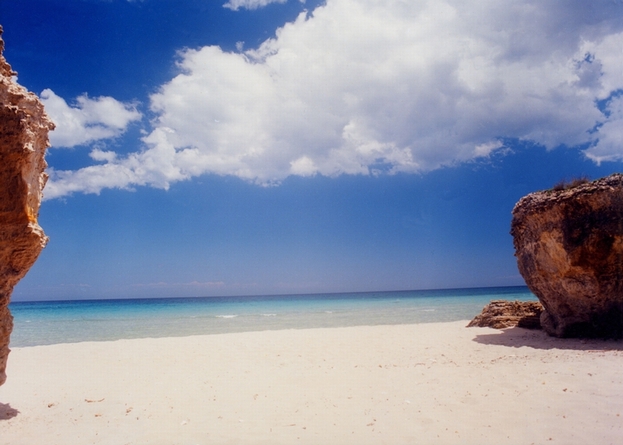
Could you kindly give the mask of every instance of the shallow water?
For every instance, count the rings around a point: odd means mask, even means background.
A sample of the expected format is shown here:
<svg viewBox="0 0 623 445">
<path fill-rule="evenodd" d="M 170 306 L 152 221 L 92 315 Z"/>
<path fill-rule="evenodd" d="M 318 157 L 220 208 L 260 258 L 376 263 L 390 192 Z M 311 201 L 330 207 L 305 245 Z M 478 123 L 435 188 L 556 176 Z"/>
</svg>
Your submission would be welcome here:
<svg viewBox="0 0 623 445">
<path fill-rule="evenodd" d="M 144 299 L 38 302 L 14 302 L 10 304 L 15 324 L 11 340 L 11 347 L 18 347 L 87 341 L 100 341 L 135 338 L 184 336 L 253 331 L 370 325 L 390 325 L 465 320 L 473 318 L 490 300 L 499 299 L 528 301 L 537 299 L 526 287 L 498 287 L 491 288 L 324 294 L 267 296 Z"/>
</svg>

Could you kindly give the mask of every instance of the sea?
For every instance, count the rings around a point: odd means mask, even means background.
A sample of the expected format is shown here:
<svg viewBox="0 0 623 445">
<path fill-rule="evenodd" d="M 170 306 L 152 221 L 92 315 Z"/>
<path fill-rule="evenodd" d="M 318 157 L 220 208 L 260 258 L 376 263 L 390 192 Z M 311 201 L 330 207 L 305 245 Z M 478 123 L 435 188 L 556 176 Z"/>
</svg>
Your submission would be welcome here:
<svg viewBox="0 0 623 445">
<path fill-rule="evenodd" d="M 172 337 L 256 331 L 358 326 L 363 325 L 391 325 L 456 321 L 473 319 L 489 301 L 497 299 L 532 301 L 537 299 L 525 286 L 458 289 L 400 291 L 259 296 L 125 299 L 18 302 L 12 302 L 9 307 L 14 317 L 14 326 L 10 347 L 22 347 L 91 341 L 110 341 L 122 339 Z"/>
</svg>

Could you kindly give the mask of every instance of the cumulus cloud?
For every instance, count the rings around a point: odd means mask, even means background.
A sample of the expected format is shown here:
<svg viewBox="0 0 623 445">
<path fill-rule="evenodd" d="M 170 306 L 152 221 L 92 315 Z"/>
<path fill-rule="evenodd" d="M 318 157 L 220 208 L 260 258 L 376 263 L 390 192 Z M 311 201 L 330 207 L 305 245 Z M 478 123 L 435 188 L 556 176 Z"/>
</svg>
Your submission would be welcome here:
<svg viewBox="0 0 623 445">
<path fill-rule="evenodd" d="M 137 185 L 147 185 L 167 189 L 170 183 L 190 178 L 190 174 L 182 169 L 177 164 L 181 162 L 176 157 L 176 151 L 174 147 L 166 142 L 165 129 L 157 129 L 144 140 L 153 146 L 149 149 L 122 157 L 111 151 L 105 151 L 97 148 L 91 151 L 90 156 L 96 161 L 105 163 L 90 166 L 74 171 L 58 171 L 52 168 L 47 169 L 50 179 L 45 188 L 44 199 L 52 199 L 76 192 L 93 193 L 98 193 L 105 188 L 112 188 L 129 189 Z"/>
<path fill-rule="evenodd" d="M 286 3 L 288 0 L 230 0 L 222 6 L 237 12 L 241 8 L 245 9 L 254 10 L 265 6 L 272 3 Z"/>
<path fill-rule="evenodd" d="M 121 157 L 94 151 L 92 158 L 101 163 L 76 171 L 53 172 L 46 194 L 48 198 L 79 191 L 96 193 L 107 187 L 128 188 L 138 184 L 166 188 L 173 182 L 208 173 L 235 176 L 261 184 L 275 184 L 290 175 L 374 174 L 382 172 L 421 172 L 489 155 L 503 148 L 504 138 L 529 140 L 547 147 L 591 145 L 587 155 L 598 161 L 623 158 L 621 138 L 621 101 L 615 93 L 623 88 L 620 43 L 623 39 L 623 8 L 611 1 L 586 1 L 471 0 L 329 0 L 310 14 L 303 13 L 256 49 L 228 53 L 215 46 L 184 50 L 179 55 L 179 74 L 150 97 L 153 131 L 143 139 L 143 151 Z M 600 112 L 596 101 L 610 98 L 608 115 Z"/>
<path fill-rule="evenodd" d="M 596 133 L 596 138 L 598 138 L 598 143 L 589 148 L 586 152 L 587 156 L 598 163 L 605 161 L 623 161 L 623 96 L 619 95 L 611 99 L 608 103 L 606 108 L 607 120 L 601 125 Z"/>
<path fill-rule="evenodd" d="M 110 97 L 99 97 L 92 99 L 85 94 L 77 98 L 74 106 L 68 105 L 66 101 L 49 89 L 45 89 L 40 95 L 46 111 L 56 125 L 56 130 L 50 133 L 50 141 L 53 147 L 72 147 L 118 136 L 124 132 L 130 123 L 141 119 L 141 113 L 137 111 L 134 105 L 122 103 Z"/>
</svg>

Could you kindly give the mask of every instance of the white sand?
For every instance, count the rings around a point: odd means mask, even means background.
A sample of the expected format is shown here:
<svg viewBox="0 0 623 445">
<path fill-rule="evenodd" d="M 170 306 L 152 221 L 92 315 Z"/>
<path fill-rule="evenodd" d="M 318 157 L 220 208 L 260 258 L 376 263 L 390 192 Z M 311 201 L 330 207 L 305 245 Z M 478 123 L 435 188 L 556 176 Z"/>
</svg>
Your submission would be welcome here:
<svg viewBox="0 0 623 445">
<path fill-rule="evenodd" d="M 466 321 L 451 323 L 263 332 L 15 348 L 9 357 L 8 382 L 0 388 L 0 444 L 28 444 L 338 444 L 614 444 L 623 442 L 623 342 L 551 339 L 541 332 L 513 329 L 502 331 L 484 328 L 465 328 Z"/>
</svg>

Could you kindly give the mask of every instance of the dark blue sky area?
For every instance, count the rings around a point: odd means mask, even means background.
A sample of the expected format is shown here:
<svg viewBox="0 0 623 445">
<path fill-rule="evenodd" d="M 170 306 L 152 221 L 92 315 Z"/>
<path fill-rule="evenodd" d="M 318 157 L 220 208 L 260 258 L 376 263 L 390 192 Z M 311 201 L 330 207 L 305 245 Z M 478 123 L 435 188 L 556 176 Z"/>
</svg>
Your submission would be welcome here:
<svg viewBox="0 0 623 445">
<path fill-rule="evenodd" d="M 21 82 L 37 93 L 48 87 L 63 97 L 73 97 L 86 92 L 93 96 L 110 95 L 120 100 L 142 99 L 175 74 L 174 62 L 177 51 L 183 48 L 197 48 L 208 45 L 217 45 L 226 50 L 234 50 L 236 42 L 243 41 L 246 46 L 255 47 L 268 38 L 273 37 L 276 29 L 297 16 L 305 7 L 310 8 L 319 1 L 308 1 L 304 6 L 295 1 L 284 4 L 270 5 L 262 9 L 233 11 L 223 8 L 221 2 L 200 0 L 156 0 L 130 2 L 126 0 L 0 0 L 0 22 L 5 30 L 4 38 L 7 42 L 5 56 L 19 73 Z"/>
</svg>

